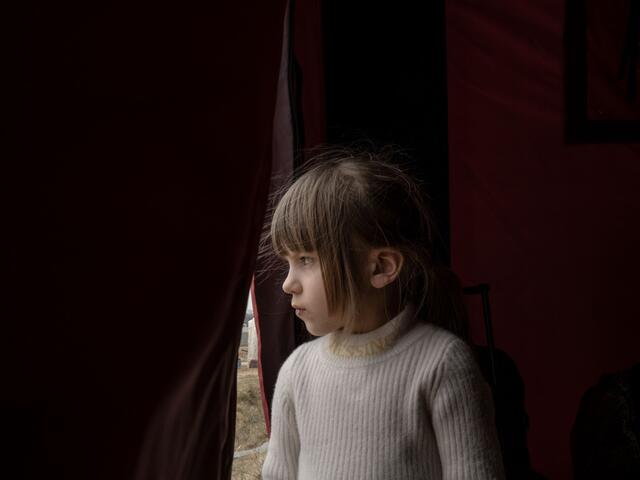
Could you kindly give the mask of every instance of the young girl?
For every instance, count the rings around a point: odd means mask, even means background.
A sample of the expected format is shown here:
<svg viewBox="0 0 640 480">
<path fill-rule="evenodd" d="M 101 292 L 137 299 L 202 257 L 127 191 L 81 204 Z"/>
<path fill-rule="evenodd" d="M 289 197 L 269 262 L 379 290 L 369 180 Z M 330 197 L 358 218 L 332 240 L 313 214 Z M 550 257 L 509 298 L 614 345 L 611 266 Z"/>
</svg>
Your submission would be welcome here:
<svg viewBox="0 0 640 480">
<path fill-rule="evenodd" d="M 320 337 L 296 347 L 279 370 L 273 398 L 271 435 L 262 473 L 263 479 L 381 479 L 504 479 L 490 388 L 483 378 L 470 347 L 466 342 L 459 288 L 447 291 L 432 261 L 432 222 L 418 186 L 403 168 L 392 163 L 383 152 L 375 154 L 345 149 L 332 149 L 308 162 L 280 199 L 274 211 L 267 237 L 277 256 L 285 261 L 289 271 L 281 288 L 291 297 L 291 304 L 311 335 Z"/>
</svg>

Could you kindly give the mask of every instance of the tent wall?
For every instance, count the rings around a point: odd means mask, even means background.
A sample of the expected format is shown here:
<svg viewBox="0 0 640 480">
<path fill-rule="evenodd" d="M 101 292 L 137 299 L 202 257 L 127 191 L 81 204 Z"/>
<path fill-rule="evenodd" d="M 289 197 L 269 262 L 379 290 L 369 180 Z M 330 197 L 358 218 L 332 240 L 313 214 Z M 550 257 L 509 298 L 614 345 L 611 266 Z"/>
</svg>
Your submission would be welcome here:
<svg viewBox="0 0 640 480">
<path fill-rule="evenodd" d="M 16 87 L 4 93 L 11 96 L 11 152 L 5 153 L 3 235 L 9 245 L 3 251 L 7 275 L 0 350 L 1 356 L 2 478 L 118 479 L 137 478 L 229 478 L 234 438 L 236 356 L 270 179 L 273 117 L 286 2 L 198 2 L 186 6 L 160 1 L 103 5 L 71 1 L 21 3 L 12 16 L 7 71 Z"/>
<path fill-rule="evenodd" d="M 569 434 L 583 392 L 604 373 L 626 368 L 639 360 L 638 349 L 640 306 L 637 299 L 640 246 L 640 146 L 636 144 L 565 144 L 564 33 L 565 2 L 547 1 L 510 2 L 490 1 L 480 3 L 452 0 L 446 3 L 448 79 L 452 265 L 466 283 L 490 283 L 496 345 L 511 354 L 526 382 L 526 404 L 531 422 L 529 444 L 533 468 L 551 478 L 570 478 Z M 479 341 L 484 337 L 474 321 L 474 336 Z"/>
</svg>

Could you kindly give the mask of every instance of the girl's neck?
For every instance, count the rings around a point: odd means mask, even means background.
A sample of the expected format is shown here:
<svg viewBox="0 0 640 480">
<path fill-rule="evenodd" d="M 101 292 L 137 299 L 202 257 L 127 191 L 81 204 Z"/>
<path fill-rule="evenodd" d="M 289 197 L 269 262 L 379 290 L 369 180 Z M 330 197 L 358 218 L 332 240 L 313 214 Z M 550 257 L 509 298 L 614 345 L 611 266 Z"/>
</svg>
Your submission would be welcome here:
<svg viewBox="0 0 640 480">
<path fill-rule="evenodd" d="M 395 317 L 400 313 L 401 308 L 398 296 L 376 289 L 372 289 L 365 298 L 361 305 L 360 315 L 357 320 L 357 324 L 353 332 L 355 334 L 362 334 L 370 332 L 377 329 Z"/>
</svg>

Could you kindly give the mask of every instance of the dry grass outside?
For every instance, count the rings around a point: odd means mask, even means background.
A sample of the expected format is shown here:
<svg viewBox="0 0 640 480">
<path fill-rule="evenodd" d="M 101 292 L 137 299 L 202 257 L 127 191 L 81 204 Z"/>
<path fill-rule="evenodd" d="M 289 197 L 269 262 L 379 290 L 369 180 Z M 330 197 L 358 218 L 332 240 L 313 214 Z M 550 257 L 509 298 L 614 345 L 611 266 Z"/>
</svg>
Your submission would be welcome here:
<svg viewBox="0 0 640 480">
<path fill-rule="evenodd" d="M 243 366 L 237 372 L 237 409 L 236 420 L 235 451 L 249 450 L 261 446 L 268 440 L 262 404 L 257 368 L 246 368 L 246 362 L 247 356 L 246 347 L 240 347 L 240 357 Z M 267 452 L 257 452 L 233 460 L 232 480 L 253 480 L 261 478 L 261 469 Z"/>
<path fill-rule="evenodd" d="M 261 479 L 261 470 L 266 456 L 266 452 L 261 452 L 249 455 L 245 457 L 239 458 L 234 460 L 232 470 L 232 480 L 254 480 Z"/>
</svg>

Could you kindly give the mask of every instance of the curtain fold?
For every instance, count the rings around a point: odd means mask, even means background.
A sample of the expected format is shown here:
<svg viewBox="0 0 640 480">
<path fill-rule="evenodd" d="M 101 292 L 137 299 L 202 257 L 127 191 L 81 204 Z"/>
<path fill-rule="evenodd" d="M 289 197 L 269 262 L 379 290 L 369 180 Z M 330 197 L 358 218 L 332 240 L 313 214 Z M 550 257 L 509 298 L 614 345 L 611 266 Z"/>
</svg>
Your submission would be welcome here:
<svg viewBox="0 0 640 480">
<path fill-rule="evenodd" d="M 266 270 L 267 259 L 259 259 L 256 263 L 257 273 L 253 286 L 254 307 L 253 311 L 259 340 L 258 361 L 260 388 L 267 433 L 270 434 L 270 406 L 279 367 L 282 361 L 295 346 L 294 333 L 294 321 L 291 309 L 280 287 L 282 279 L 279 272 Z M 283 22 L 282 43 L 273 125 L 272 160 L 272 174 L 270 182 L 270 192 L 276 191 L 293 171 L 294 137 L 292 120 L 289 63 L 291 58 L 289 37 L 291 18 L 291 1 L 288 1 Z M 274 205 L 268 204 L 266 209 L 271 210 Z"/>
<path fill-rule="evenodd" d="M 317 0 L 290 0 L 287 8 L 276 106 L 274 117 L 272 174 L 270 192 L 275 192 L 292 173 L 294 168 L 308 158 L 308 149 L 324 141 L 325 127 L 322 27 L 321 2 Z M 257 273 L 253 288 L 255 300 L 254 313 L 259 334 L 259 374 L 263 405 L 268 432 L 270 432 L 270 416 L 272 395 L 279 368 L 294 348 L 310 338 L 302 322 L 295 317 L 290 305 L 290 298 L 281 290 L 286 274 L 276 271 L 265 271 L 268 260 L 259 261 L 256 266 Z"/>
</svg>

